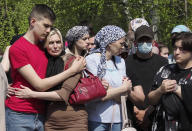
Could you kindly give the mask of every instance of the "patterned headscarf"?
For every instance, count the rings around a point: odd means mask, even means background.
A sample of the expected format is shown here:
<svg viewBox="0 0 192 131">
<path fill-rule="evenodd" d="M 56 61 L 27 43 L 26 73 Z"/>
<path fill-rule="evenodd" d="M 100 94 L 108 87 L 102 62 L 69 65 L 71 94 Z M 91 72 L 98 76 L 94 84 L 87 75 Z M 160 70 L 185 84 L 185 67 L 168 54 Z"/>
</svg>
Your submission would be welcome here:
<svg viewBox="0 0 192 131">
<path fill-rule="evenodd" d="M 106 49 L 107 45 L 112 43 L 120 39 L 126 35 L 125 31 L 119 27 L 114 25 L 108 25 L 104 27 L 96 34 L 94 44 L 95 42 L 96 48 L 94 48 L 94 49 L 90 51 L 90 54 L 98 52 L 102 53 L 101 54 L 101 56 L 100 63 L 97 70 L 97 76 L 100 78 L 104 77 L 104 76 L 106 72 L 106 57 L 105 52 L 106 54 Z"/>
<path fill-rule="evenodd" d="M 84 35 L 89 34 L 88 27 L 86 26 L 75 26 L 70 29 L 68 31 L 66 35 L 66 39 L 68 43 L 68 47 L 69 45 L 70 47 L 77 41 L 84 36 Z"/>
</svg>

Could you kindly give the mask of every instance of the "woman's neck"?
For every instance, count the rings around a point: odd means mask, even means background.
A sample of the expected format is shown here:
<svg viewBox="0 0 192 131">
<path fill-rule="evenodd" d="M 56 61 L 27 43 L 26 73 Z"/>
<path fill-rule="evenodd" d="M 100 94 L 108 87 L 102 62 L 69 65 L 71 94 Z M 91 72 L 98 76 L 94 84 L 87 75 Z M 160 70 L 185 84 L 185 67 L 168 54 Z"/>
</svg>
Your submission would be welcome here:
<svg viewBox="0 0 192 131">
<path fill-rule="evenodd" d="M 110 51 L 106 50 L 106 60 L 108 60 L 112 59 L 112 55 Z"/>
<path fill-rule="evenodd" d="M 72 51 L 73 52 L 75 56 L 81 56 L 82 52 L 82 50 L 80 50 L 75 47 L 74 47 Z"/>
</svg>

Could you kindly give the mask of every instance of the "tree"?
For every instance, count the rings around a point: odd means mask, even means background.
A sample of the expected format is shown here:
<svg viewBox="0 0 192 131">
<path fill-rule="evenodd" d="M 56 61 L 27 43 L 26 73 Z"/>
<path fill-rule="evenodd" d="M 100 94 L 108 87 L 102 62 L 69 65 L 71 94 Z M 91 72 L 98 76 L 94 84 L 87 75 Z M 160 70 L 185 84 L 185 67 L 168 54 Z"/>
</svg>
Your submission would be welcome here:
<svg viewBox="0 0 192 131">
<path fill-rule="evenodd" d="M 173 27 L 179 24 L 183 24 L 188 26 L 188 27 L 192 28 L 192 4 L 191 0 L 188 0 L 186 4 L 184 1 L 178 0 L 1 0 L 0 5 L 0 37 L 1 41 L 0 44 L 0 48 L 4 49 L 9 43 L 13 35 L 21 34 L 27 31 L 28 25 L 28 21 L 27 19 L 32 7 L 36 4 L 46 4 L 52 8 L 56 14 L 57 18 L 54 26 L 58 28 L 62 33 L 64 37 L 67 31 L 67 30 L 73 26 L 78 25 L 83 21 L 92 24 L 95 33 L 101 28 L 106 25 L 110 24 L 117 25 L 121 27 L 127 31 L 129 21 L 135 18 L 140 17 L 144 17 L 153 27 L 154 25 L 158 28 L 157 33 L 158 39 L 168 45 L 170 44 L 170 33 Z M 187 9 L 185 7 L 187 3 Z"/>
</svg>

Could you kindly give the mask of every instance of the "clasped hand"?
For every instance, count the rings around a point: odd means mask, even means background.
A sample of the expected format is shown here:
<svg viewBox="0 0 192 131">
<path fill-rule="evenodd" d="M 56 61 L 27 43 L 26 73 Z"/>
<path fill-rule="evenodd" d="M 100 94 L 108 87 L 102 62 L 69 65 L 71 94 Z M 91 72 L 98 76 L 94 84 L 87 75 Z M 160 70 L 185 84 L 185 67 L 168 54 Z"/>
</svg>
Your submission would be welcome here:
<svg viewBox="0 0 192 131">
<path fill-rule="evenodd" d="M 172 92 L 176 90 L 178 86 L 176 80 L 165 79 L 164 81 L 163 79 L 161 86 L 160 87 L 160 91 L 164 94 L 170 92 Z"/>
</svg>

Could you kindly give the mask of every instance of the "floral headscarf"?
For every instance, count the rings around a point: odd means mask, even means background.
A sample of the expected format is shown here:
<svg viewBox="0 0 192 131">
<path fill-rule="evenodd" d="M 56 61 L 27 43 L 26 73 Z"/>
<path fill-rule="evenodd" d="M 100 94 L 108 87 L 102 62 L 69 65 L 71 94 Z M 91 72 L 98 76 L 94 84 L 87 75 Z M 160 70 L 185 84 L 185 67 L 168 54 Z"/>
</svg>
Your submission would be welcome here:
<svg viewBox="0 0 192 131">
<path fill-rule="evenodd" d="M 88 27 L 86 26 L 75 26 L 70 29 L 68 31 L 65 38 L 66 38 L 67 42 L 68 42 L 68 46 L 72 46 L 75 42 L 84 36 L 84 35 L 89 34 Z"/>
<path fill-rule="evenodd" d="M 100 63 L 97 70 L 97 76 L 100 78 L 104 77 L 104 76 L 106 72 L 106 57 L 105 52 L 106 54 L 106 49 L 107 45 L 112 43 L 120 39 L 126 35 L 125 31 L 119 27 L 114 25 L 108 25 L 104 27 L 96 34 L 94 43 L 95 43 L 96 46 L 97 47 L 92 50 L 91 50 L 90 54 L 98 52 L 102 53 L 101 54 L 101 56 Z"/>
</svg>

